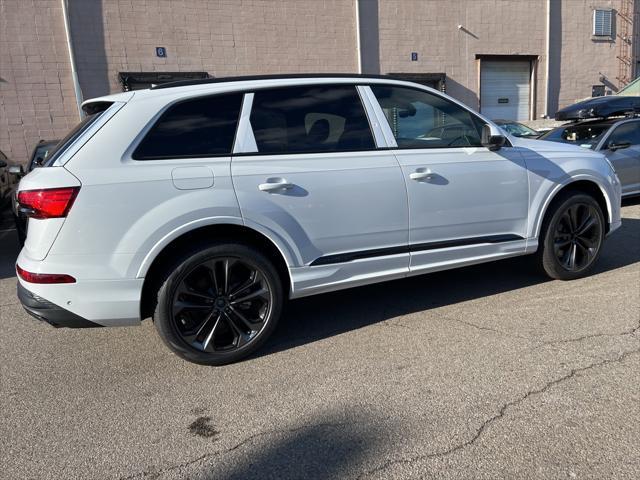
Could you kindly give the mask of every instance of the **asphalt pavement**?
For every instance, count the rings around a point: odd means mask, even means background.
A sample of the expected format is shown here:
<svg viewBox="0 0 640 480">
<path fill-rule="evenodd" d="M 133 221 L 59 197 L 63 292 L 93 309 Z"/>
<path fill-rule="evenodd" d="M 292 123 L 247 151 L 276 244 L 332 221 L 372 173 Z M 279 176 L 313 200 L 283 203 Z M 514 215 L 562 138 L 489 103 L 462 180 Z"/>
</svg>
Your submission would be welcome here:
<svg viewBox="0 0 640 480">
<path fill-rule="evenodd" d="M 162 344 L 149 320 L 139 327 L 83 330 L 55 329 L 31 319 L 16 302 L 13 263 L 18 250 L 13 231 L 0 231 L 0 478 L 15 479 L 285 479 L 378 479 L 409 478 L 494 479 L 541 478 L 640 479 L 640 202 L 623 207 L 623 227 L 608 239 L 595 275 L 573 282 L 549 281 L 533 272 L 525 257 L 292 301 L 274 337 L 260 353 L 241 363 L 219 368 L 192 365 L 171 354 Z"/>
</svg>

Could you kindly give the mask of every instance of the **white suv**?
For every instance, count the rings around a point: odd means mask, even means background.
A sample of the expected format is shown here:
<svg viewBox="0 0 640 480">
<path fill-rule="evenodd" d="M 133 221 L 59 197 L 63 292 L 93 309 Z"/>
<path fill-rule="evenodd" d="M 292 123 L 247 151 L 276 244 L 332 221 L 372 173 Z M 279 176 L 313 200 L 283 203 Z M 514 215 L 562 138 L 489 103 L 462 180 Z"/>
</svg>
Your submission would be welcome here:
<svg viewBox="0 0 640 480">
<path fill-rule="evenodd" d="M 182 82 L 85 101 L 86 117 L 52 153 L 47 168 L 36 169 L 20 182 L 19 208 L 30 217 L 27 240 L 17 262 L 19 298 L 29 313 L 54 325 L 72 327 L 137 325 L 150 315 L 167 347 L 189 361 L 215 365 L 236 361 L 258 348 L 274 330 L 286 299 L 520 255 L 535 254 L 541 267 L 551 278 L 572 279 L 588 274 L 600 252 L 605 236 L 620 226 L 620 182 L 603 155 L 565 144 L 505 137 L 497 126 L 460 103 L 433 89 L 388 78 L 338 75 L 253 77 Z"/>
</svg>

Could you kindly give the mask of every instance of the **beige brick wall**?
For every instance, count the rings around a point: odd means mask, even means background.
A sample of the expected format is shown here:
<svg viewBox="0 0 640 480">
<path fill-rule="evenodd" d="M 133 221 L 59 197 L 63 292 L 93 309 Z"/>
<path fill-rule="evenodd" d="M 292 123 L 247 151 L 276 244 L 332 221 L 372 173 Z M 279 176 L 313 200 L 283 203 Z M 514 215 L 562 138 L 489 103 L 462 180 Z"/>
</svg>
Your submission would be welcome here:
<svg viewBox="0 0 640 480">
<path fill-rule="evenodd" d="M 36 142 L 41 139 L 61 138 L 79 119 L 70 73 L 60 1 L 56 0 L 0 0 L 0 149 L 12 160 L 18 162 L 26 160 Z"/>
<path fill-rule="evenodd" d="M 221 76 L 294 72 L 357 72 L 355 5 L 353 0 L 104 0 L 102 11 L 87 4 L 75 4 L 72 17 L 75 43 L 78 51 L 78 70 L 87 96 L 102 95 L 107 87 L 113 92 L 121 89 L 117 76 L 120 71 L 205 71 L 217 77 Z M 156 46 L 166 47 L 168 58 L 158 58 L 155 53 Z"/>
<path fill-rule="evenodd" d="M 69 0 L 72 32 L 84 98 L 120 91 L 118 71 L 206 71 L 215 76 L 297 72 L 357 72 L 355 0 Z M 544 114 L 546 35 L 546 0 L 361 0 L 378 9 L 380 72 L 447 73 L 447 92 L 476 108 L 478 104 L 478 55 L 533 55 L 538 57 L 535 83 L 536 115 Z M 66 46 L 60 0 L 0 0 L 0 147 L 13 161 L 23 161 L 39 139 L 60 138 L 78 120 Z M 591 86 L 599 83 L 600 71 L 612 85 L 617 85 L 619 42 L 594 42 L 591 37 L 592 8 L 598 7 L 620 9 L 623 0 L 553 0 L 555 33 L 552 60 L 552 106 L 563 106 L 591 94 Z M 158 45 L 167 48 L 168 58 L 156 58 L 155 49 Z M 419 52 L 419 61 L 411 62 L 410 52 Z"/>
<path fill-rule="evenodd" d="M 447 92 L 474 108 L 478 108 L 478 65 L 475 54 L 510 55 L 539 55 L 540 61 L 539 70 L 544 68 L 544 50 L 546 30 L 545 0 L 463 0 L 444 2 L 437 0 L 379 0 L 381 69 L 382 73 L 397 72 L 445 72 L 447 76 Z M 418 62 L 411 61 L 410 52 L 418 52 Z M 539 85 L 537 93 L 538 100 L 542 97 L 542 91 Z M 460 24 L 465 30 L 457 29 Z"/>
<path fill-rule="evenodd" d="M 382 73 L 399 72 L 425 73 L 430 72 L 445 72 L 447 76 L 447 92 L 477 109 L 479 98 L 479 72 L 476 54 L 511 55 L 537 55 L 537 72 L 535 80 L 536 117 L 545 113 L 546 51 L 546 0 L 461 0 L 445 2 L 438 0 L 378 0 L 380 25 L 380 64 Z M 551 91 L 553 98 L 550 106 L 566 106 L 578 99 L 590 96 L 592 85 L 599 84 L 600 71 L 617 86 L 618 62 L 618 42 L 593 41 L 591 36 L 593 7 L 620 9 L 621 0 L 552 0 L 552 28 L 557 29 L 552 34 L 553 52 L 551 65 L 552 79 Z M 410 52 L 419 52 L 419 61 L 411 62 Z M 461 24 L 466 30 L 457 29 Z"/>
</svg>

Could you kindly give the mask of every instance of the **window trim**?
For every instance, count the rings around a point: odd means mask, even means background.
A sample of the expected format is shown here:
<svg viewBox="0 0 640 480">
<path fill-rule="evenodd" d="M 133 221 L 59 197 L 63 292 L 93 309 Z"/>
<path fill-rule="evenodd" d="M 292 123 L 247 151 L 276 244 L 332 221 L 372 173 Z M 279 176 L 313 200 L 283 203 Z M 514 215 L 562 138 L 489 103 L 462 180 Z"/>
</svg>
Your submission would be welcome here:
<svg viewBox="0 0 640 480">
<path fill-rule="evenodd" d="M 298 84 L 282 86 L 267 86 L 263 88 L 259 87 L 244 91 L 245 95 L 249 94 L 254 95 L 257 92 L 292 89 L 294 88 L 333 87 L 352 87 L 355 91 L 365 114 L 374 145 L 374 147 L 369 149 L 365 149 L 318 151 L 292 152 L 260 152 L 259 150 L 254 152 L 244 151 L 234 151 L 233 156 L 251 157 L 252 156 L 266 156 L 270 157 L 277 156 L 287 156 L 319 154 L 333 154 L 363 152 L 372 152 L 387 149 L 385 145 L 381 148 L 378 144 L 374 124 L 369 111 L 359 89 L 360 85 L 356 83 L 320 83 L 316 84 Z M 248 113 L 246 121 L 250 127 L 251 133 L 255 140 L 255 134 L 253 127 L 250 123 L 250 116 L 253 110 L 253 96 L 251 98 L 251 109 Z M 258 148 L 256 143 L 256 149 Z"/>
<path fill-rule="evenodd" d="M 197 95 L 187 97 L 183 97 L 167 104 L 149 120 L 145 126 L 136 137 L 127 150 L 129 159 L 138 162 L 159 161 L 186 159 L 221 158 L 233 156 L 233 151 L 237 136 L 244 100 L 243 90 L 233 90 L 233 91 L 221 92 L 213 94 Z M 138 158 L 134 155 L 142 143 L 164 115 L 172 108 L 183 103 L 196 100 L 203 100 L 224 95 L 241 95 L 239 110 L 230 151 L 229 153 L 184 155 L 176 156 L 172 155 Z"/>
</svg>

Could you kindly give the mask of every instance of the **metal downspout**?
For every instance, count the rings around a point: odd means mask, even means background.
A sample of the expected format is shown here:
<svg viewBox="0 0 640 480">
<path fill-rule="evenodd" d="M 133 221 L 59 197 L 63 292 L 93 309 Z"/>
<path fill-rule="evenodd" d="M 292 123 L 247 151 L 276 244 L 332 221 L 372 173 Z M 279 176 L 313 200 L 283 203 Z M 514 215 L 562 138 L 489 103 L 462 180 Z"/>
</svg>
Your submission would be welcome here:
<svg viewBox="0 0 640 480">
<path fill-rule="evenodd" d="M 70 25 L 68 11 L 67 0 L 61 0 L 65 31 L 67 45 L 71 70 L 72 78 L 78 111 L 80 118 L 83 118 L 84 114 L 82 107 L 83 97 L 77 72 L 74 52 L 71 38 Z"/>
</svg>

